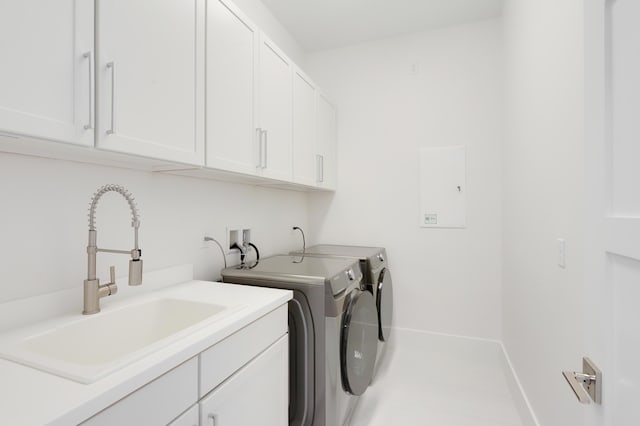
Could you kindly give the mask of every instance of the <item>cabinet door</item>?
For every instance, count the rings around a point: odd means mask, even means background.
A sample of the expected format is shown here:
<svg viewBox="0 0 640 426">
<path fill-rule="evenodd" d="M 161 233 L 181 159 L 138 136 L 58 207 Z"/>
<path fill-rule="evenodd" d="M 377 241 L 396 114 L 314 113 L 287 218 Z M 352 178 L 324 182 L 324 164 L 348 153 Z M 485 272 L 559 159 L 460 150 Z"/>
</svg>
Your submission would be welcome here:
<svg viewBox="0 0 640 426">
<path fill-rule="evenodd" d="M 94 13 L 93 0 L 1 0 L 0 5 L 0 51 L 2 55 L 2 63 L 0 67 L 0 132 L 84 145 L 93 145 L 93 19 Z"/>
<path fill-rule="evenodd" d="M 288 426 L 288 336 L 284 336 L 200 401 L 200 425 L 228 426 L 250 425 L 273 426 Z"/>
<path fill-rule="evenodd" d="M 97 0 L 97 36 L 98 58 L 97 64 L 98 120 L 97 147 L 104 149 L 191 164 L 204 165 L 204 0 Z"/>
<path fill-rule="evenodd" d="M 309 78 L 304 75 L 300 70 L 295 69 L 293 75 L 293 181 L 297 183 L 308 185 L 316 185 L 316 163 L 317 139 L 316 112 L 316 91 L 315 87 Z"/>
<path fill-rule="evenodd" d="M 272 42 L 262 35 L 260 45 L 259 82 L 259 126 L 262 130 L 260 145 L 260 163 L 263 176 L 275 179 L 286 180 L 291 180 L 292 174 L 292 153 L 291 149 L 292 141 L 292 71 L 290 60 Z"/>
<path fill-rule="evenodd" d="M 337 184 L 337 138 L 336 115 L 335 109 L 322 93 L 318 93 L 317 100 L 318 142 L 318 153 L 316 159 L 316 169 L 318 186 L 328 189 L 335 189 Z"/>
<path fill-rule="evenodd" d="M 255 174 L 258 163 L 258 136 L 255 116 L 256 78 L 258 56 L 259 38 L 258 28 L 232 4 L 224 0 L 209 0 L 207 4 L 207 56 L 206 126 L 207 166 L 232 171 L 249 174 Z"/>
<path fill-rule="evenodd" d="M 124 425 L 149 426 L 166 425 L 198 401 L 198 358 L 194 357 L 118 401 L 114 404 L 82 423 L 82 426 L 101 426 Z"/>
</svg>

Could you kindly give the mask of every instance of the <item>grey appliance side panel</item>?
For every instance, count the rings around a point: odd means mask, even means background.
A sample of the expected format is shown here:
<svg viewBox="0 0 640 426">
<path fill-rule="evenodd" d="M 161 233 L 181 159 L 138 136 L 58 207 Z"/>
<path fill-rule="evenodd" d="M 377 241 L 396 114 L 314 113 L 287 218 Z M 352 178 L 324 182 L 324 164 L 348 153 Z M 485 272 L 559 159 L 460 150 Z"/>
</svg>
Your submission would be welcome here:
<svg viewBox="0 0 640 426">
<path fill-rule="evenodd" d="M 313 330 L 314 342 L 314 364 L 308 374 L 312 374 L 314 378 L 314 401 L 312 426 L 326 426 L 325 411 L 325 394 L 326 390 L 325 363 L 325 350 L 326 346 L 325 337 L 325 285 L 299 283 L 295 284 L 276 281 L 264 281 L 250 277 L 232 277 L 233 282 L 224 282 L 231 285 L 235 284 L 274 288 L 290 289 L 294 291 L 294 298 L 302 305 L 306 305 L 307 309 L 303 308 L 309 315 L 304 317 L 307 326 Z M 304 339 L 304 337 L 297 337 L 302 333 L 299 329 L 295 332 L 299 335 L 289 341 Z M 307 426 L 304 424 L 299 424 L 291 423 L 291 426 Z M 289 302 L 289 312 L 291 318 L 291 302 Z M 290 364 L 290 374 L 295 374 L 291 370 Z"/>
<path fill-rule="evenodd" d="M 308 300 L 300 290 L 294 290 L 294 298 L 288 302 L 289 319 L 289 424 L 297 426 L 312 426 L 316 407 L 316 390 L 315 365 L 318 360 L 315 351 L 316 341 L 315 330 Z"/>
</svg>

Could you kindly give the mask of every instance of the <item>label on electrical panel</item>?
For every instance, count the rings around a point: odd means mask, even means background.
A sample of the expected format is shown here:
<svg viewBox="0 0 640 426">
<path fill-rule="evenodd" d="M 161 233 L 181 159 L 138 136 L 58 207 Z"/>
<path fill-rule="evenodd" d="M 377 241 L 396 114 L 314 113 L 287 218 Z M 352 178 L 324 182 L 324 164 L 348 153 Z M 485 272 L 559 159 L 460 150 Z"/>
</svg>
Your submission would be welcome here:
<svg viewBox="0 0 640 426">
<path fill-rule="evenodd" d="M 424 214 L 423 219 L 423 224 L 426 225 L 435 225 L 438 223 L 437 220 L 437 214 Z"/>
</svg>

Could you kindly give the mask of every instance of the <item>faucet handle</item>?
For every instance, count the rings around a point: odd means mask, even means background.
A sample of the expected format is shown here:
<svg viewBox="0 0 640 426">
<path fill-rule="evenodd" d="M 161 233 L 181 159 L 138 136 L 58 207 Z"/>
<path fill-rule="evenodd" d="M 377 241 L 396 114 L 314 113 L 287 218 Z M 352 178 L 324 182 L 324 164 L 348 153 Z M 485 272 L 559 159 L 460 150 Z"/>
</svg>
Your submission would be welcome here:
<svg viewBox="0 0 640 426">
<path fill-rule="evenodd" d="M 110 284 L 114 284 L 116 283 L 115 274 L 115 266 L 110 266 Z"/>
</svg>

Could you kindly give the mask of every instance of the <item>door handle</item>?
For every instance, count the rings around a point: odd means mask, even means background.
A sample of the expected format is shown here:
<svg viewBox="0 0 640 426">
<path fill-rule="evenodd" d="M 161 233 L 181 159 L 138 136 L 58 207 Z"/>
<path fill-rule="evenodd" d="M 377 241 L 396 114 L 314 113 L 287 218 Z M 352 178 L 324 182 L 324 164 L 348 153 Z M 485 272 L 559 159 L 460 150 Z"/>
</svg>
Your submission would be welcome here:
<svg viewBox="0 0 640 426">
<path fill-rule="evenodd" d="M 562 374 L 571 388 L 579 402 L 584 404 L 588 404 L 592 401 L 597 404 L 601 404 L 602 384 L 602 373 L 594 363 L 587 357 L 583 357 L 583 372 L 562 371 Z"/>
</svg>

